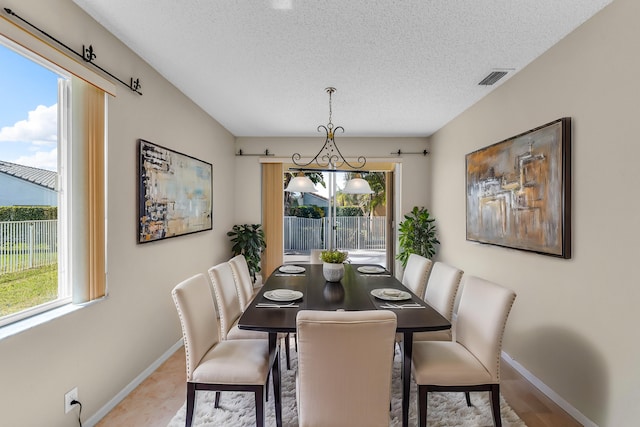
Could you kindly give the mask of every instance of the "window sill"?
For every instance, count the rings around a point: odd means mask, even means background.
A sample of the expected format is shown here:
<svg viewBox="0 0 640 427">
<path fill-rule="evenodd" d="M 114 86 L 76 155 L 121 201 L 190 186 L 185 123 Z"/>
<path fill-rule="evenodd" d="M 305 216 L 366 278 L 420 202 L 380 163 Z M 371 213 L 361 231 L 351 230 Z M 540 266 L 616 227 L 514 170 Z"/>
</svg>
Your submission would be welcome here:
<svg viewBox="0 0 640 427">
<path fill-rule="evenodd" d="M 70 303 L 15 322 L 4 326 L 0 327 L 0 341 L 11 336 L 19 334 L 30 329 L 38 326 L 86 307 L 105 298 L 101 298 L 85 304 L 74 304 Z"/>
</svg>

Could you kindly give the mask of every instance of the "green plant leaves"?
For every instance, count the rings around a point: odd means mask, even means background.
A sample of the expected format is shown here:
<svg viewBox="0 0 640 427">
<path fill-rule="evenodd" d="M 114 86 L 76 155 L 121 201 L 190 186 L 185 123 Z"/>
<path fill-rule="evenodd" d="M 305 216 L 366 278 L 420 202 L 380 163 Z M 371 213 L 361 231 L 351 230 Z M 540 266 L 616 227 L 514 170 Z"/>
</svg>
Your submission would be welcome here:
<svg viewBox="0 0 640 427">
<path fill-rule="evenodd" d="M 256 274 L 261 271 L 260 261 L 262 253 L 266 247 L 265 236 L 260 224 L 241 224 L 233 226 L 231 231 L 227 232 L 227 236 L 231 237 L 232 247 L 232 252 L 234 256 L 242 254 L 245 258 L 252 278 L 255 282 Z"/>
<path fill-rule="evenodd" d="M 423 207 L 419 208 L 415 206 L 410 213 L 404 216 L 405 220 L 399 224 L 399 241 L 400 251 L 395 258 L 400 260 L 405 268 L 410 254 L 414 253 L 430 259 L 436 254 L 436 245 L 440 243 L 436 236 L 436 232 L 435 219 L 431 217 L 427 209 Z"/>
</svg>

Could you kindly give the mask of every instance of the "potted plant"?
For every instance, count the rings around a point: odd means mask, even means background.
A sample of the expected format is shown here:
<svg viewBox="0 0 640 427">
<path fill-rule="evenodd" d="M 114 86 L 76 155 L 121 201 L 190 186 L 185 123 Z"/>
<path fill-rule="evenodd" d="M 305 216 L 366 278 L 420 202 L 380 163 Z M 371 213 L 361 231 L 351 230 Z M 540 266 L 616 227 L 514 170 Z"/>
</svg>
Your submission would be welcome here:
<svg viewBox="0 0 640 427">
<path fill-rule="evenodd" d="M 405 220 L 399 224 L 399 241 L 400 251 L 395 258 L 402 262 L 403 267 L 405 268 L 410 254 L 414 253 L 430 259 L 436 252 L 436 245 L 440 243 L 436 236 L 436 227 L 434 223 L 435 219 L 431 217 L 427 209 L 423 207 L 419 208 L 415 206 L 410 213 L 404 216 Z"/>
<path fill-rule="evenodd" d="M 233 226 L 232 231 L 227 232 L 227 235 L 231 237 L 233 257 L 241 254 L 245 257 L 253 282 L 256 282 L 256 274 L 261 271 L 260 261 L 262 253 L 266 247 L 265 236 L 260 224 L 242 224 Z"/>
<path fill-rule="evenodd" d="M 337 250 L 327 250 L 321 252 L 320 257 L 321 261 L 323 261 L 323 274 L 326 281 L 333 282 L 339 282 L 344 275 L 344 261 L 347 259 L 348 253 Z"/>
</svg>

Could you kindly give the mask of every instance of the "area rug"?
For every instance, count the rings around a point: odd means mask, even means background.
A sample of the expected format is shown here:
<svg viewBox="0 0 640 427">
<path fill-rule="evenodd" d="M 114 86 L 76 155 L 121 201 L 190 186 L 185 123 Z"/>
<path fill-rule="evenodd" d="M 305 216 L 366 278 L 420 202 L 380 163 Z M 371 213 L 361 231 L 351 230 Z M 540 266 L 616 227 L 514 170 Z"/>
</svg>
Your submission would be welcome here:
<svg viewBox="0 0 640 427">
<path fill-rule="evenodd" d="M 429 393 L 428 402 L 428 427 L 481 427 L 493 425 L 488 393 L 481 392 L 471 393 L 472 407 L 467 406 L 463 393 L 435 393 Z M 228 427 L 255 427 L 255 407 L 252 393 L 227 392 L 221 393 L 220 408 L 214 408 L 214 392 L 198 391 L 196 395 L 195 413 L 192 426 L 197 427 Z M 294 427 L 298 425 L 295 392 L 295 377 L 296 363 L 295 352 L 292 348 L 291 369 L 287 370 L 283 359 L 281 364 L 282 370 L 282 418 L 284 427 Z M 400 353 L 396 351 L 394 365 L 390 419 L 390 426 L 397 427 L 402 425 L 400 363 Z M 501 396 L 501 414 L 503 427 L 521 427 L 525 425 Z M 269 401 L 265 403 L 266 426 L 275 426 L 275 412 L 273 402 L 273 388 L 270 384 Z M 416 385 L 412 381 L 409 421 L 409 426 L 417 426 Z M 167 427 L 183 427 L 185 423 L 185 405 L 182 405 Z"/>
</svg>

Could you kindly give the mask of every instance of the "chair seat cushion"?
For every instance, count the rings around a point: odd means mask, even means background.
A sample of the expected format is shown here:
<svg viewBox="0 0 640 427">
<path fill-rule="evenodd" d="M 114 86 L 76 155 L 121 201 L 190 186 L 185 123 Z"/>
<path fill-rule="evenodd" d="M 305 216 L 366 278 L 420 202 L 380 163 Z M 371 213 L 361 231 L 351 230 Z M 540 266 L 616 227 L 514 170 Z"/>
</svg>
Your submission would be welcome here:
<svg viewBox="0 0 640 427">
<path fill-rule="evenodd" d="M 257 331 L 241 329 L 238 326 L 238 322 L 237 320 L 230 329 L 227 334 L 226 340 L 230 340 L 251 339 L 268 339 L 268 333 L 263 331 Z"/>
<path fill-rule="evenodd" d="M 268 339 L 268 332 L 261 331 L 257 331 L 242 329 L 238 327 L 238 318 L 230 330 L 228 331 L 226 339 L 229 340 L 252 339 Z M 284 338 L 288 333 L 278 333 L 278 339 Z"/>
<path fill-rule="evenodd" d="M 418 332 L 413 334 L 414 342 L 421 341 L 452 341 L 452 335 L 451 330 L 441 330 L 443 331 L 438 331 Z"/>
<path fill-rule="evenodd" d="M 418 385 L 463 386 L 494 383 L 489 372 L 466 348 L 457 342 L 431 341 L 418 341 L 414 343 L 412 356 L 415 380 Z"/>
<path fill-rule="evenodd" d="M 257 385 L 265 384 L 269 368 L 268 341 L 263 339 L 248 339 L 244 340 L 221 341 L 206 353 L 193 373 L 190 381 L 202 383 L 215 383 Z"/>
</svg>

